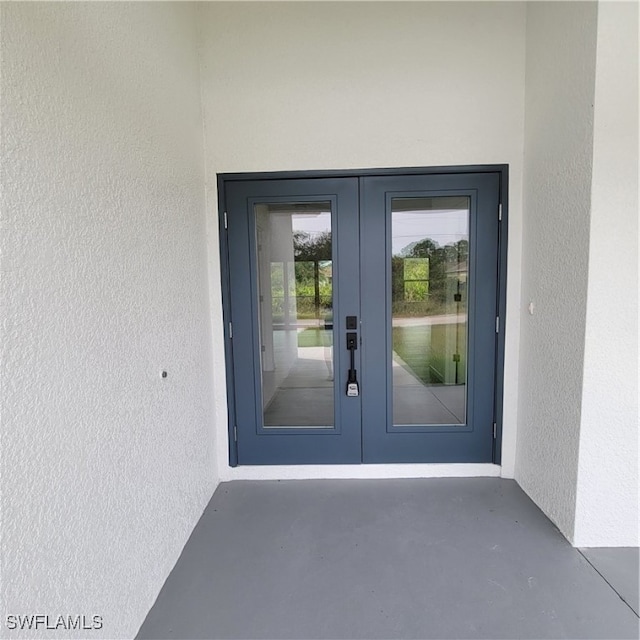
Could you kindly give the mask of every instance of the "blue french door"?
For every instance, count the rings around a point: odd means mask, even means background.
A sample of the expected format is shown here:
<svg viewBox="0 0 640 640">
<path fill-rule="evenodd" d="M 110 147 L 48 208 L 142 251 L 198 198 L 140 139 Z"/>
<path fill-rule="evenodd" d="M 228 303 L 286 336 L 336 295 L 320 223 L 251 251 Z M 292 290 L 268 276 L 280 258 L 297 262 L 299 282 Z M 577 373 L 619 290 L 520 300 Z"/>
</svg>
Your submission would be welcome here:
<svg viewBox="0 0 640 640">
<path fill-rule="evenodd" d="M 273 179 L 224 179 L 225 225 L 221 225 L 226 278 L 227 347 L 232 460 L 240 464 L 306 464 L 410 462 L 492 462 L 494 453 L 499 249 L 500 173 L 484 172 Z"/>
<path fill-rule="evenodd" d="M 238 464 L 360 463 L 361 459 L 361 396 L 346 397 L 344 391 L 348 382 L 346 338 L 346 318 L 360 317 L 358 201 L 358 182 L 357 178 L 231 182 L 225 185 L 229 266 L 229 282 L 232 336 L 228 342 L 232 355 Z M 360 350 L 356 350 L 354 368 L 358 369 Z"/>
</svg>

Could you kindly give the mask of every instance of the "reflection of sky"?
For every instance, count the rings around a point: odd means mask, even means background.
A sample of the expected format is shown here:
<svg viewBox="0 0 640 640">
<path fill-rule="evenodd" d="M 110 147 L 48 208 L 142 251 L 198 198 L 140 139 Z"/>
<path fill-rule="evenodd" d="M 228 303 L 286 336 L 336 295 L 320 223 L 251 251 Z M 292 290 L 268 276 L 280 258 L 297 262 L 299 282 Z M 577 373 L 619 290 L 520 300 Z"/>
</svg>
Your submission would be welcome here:
<svg viewBox="0 0 640 640">
<path fill-rule="evenodd" d="M 408 245 L 429 238 L 436 242 L 441 246 L 463 239 L 468 239 L 468 211 L 459 209 L 435 209 L 431 210 L 392 212 L 392 251 L 394 255 L 399 253 Z M 311 213 L 292 214 L 293 231 L 303 231 L 313 236 L 331 229 L 331 216 L 329 212 Z"/>
<path fill-rule="evenodd" d="M 310 234 L 312 237 L 322 232 L 331 230 L 331 214 L 328 212 L 301 214 L 292 214 L 292 226 L 294 231 L 303 231 Z"/>
<path fill-rule="evenodd" d="M 468 239 L 468 211 L 457 209 L 449 210 L 436 209 L 432 210 L 397 212 L 392 212 L 392 251 L 394 255 L 398 254 L 408 245 L 429 238 L 441 246 L 463 239 Z"/>
</svg>

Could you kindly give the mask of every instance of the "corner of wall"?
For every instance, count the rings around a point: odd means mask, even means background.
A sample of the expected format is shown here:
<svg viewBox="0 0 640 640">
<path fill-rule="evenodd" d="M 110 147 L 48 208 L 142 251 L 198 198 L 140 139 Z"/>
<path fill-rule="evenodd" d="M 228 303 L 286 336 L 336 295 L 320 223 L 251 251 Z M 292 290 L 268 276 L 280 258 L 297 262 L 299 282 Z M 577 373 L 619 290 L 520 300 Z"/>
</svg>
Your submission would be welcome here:
<svg viewBox="0 0 640 640">
<path fill-rule="evenodd" d="M 226 369 L 222 299 L 222 283 L 219 228 L 219 199 L 214 151 L 217 147 L 216 130 L 210 123 L 212 117 L 205 87 L 209 72 L 207 22 L 209 8 L 207 3 L 197 3 L 196 9 L 197 21 L 197 44 L 200 84 L 200 90 L 205 161 L 207 266 L 208 280 L 209 310 L 211 340 L 213 416 L 212 433 L 215 459 L 216 484 L 227 480 L 229 466 L 227 429 L 228 425 Z"/>
<path fill-rule="evenodd" d="M 584 368 L 574 544 L 581 546 L 639 546 L 638 358 L 638 132 L 638 54 L 639 12 L 637 2 L 600 2 L 598 15 L 592 186 Z"/>
<path fill-rule="evenodd" d="M 593 138 L 593 101 L 595 78 L 597 7 L 595 3 L 545 3 L 527 3 L 527 22 L 523 227 L 522 301 L 520 313 L 520 347 L 518 431 L 515 477 L 520 485 L 569 539 L 573 537 L 578 463 L 587 281 Z M 533 314 L 526 312 L 531 301 Z"/>
<path fill-rule="evenodd" d="M 205 208 L 204 212 L 205 222 L 208 292 L 208 311 L 209 317 L 211 373 L 213 405 L 212 421 L 210 425 L 210 442 L 213 453 L 213 472 L 215 483 L 214 491 L 220 482 L 225 463 L 219 455 L 220 443 L 220 422 L 226 423 L 226 379 L 224 358 L 220 359 L 220 353 L 224 353 L 224 336 L 222 330 L 222 305 L 219 241 L 217 220 L 218 210 L 218 199 L 216 178 L 211 169 L 211 162 L 207 123 L 207 106 L 204 97 L 203 79 L 205 74 L 204 37 L 203 33 L 204 11 L 201 3 L 193 4 L 197 58 L 203 153 L 203 184 Z"/>
</svg>

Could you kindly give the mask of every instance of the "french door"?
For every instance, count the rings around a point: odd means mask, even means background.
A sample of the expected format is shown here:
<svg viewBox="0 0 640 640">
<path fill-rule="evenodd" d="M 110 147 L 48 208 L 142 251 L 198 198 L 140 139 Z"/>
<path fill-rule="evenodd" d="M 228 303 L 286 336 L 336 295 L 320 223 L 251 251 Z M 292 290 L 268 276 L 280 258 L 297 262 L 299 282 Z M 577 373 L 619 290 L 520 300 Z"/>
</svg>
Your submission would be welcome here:
<svg viewBox="0 0 640 640">
<path fill-rule="evenodd" d="M 233 450 L 239 464 L 296 464 L 412 462 L 491 462 L 494 456 L 499 274 L 499 229 L 500 173 L 491 171 L 277 179 L 223 179 L 222 184 L 225 209 L 222 242 L 225 279 L 230 418 Z"/>
</svg>

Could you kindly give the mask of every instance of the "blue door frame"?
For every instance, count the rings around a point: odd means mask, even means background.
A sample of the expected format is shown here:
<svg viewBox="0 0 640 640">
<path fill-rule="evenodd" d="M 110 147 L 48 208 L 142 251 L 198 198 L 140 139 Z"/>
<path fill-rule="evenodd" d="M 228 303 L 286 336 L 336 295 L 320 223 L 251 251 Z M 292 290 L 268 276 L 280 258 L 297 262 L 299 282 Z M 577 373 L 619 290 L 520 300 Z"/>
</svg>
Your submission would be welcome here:
<svg viewBox="0 0 640 640">
<path fill-rule="evenodd" d="M 506 262 L 508 166 L 502 164 L 483 166 L 386 169 L 381 170 L 229 174 L 218 175 L 222 280 L 229 418 L 229 457 L 231 466 L 242 464 L 380 463 L 391 462 L 500 462 L 504 349 L 504 331 L 495 326 L 504 327 L 506 299 Z M 453 428 L 444 425 L 400 427 L 392 426 L 390 407 L 390 304 L 390 261 L 382 258 L 389 255 L 389 209 L 391 198 L 412 196 L 467 195 L 472 203 L 470 238 L 470 281 L 468 411 L 466 423 Z M 334 336 L 336 425 L 332 430 L 263 429 L 260 395 L 260 346 L 257 331 L 255 241 L 252 203 L 310 200 L 331 200 L 337 285 L 334 289 Z M 362 392 L 360 398 L 346 398 L 346 318 L 349 314 L 361 318 L 361 348 L 355 352 Z"/>
</svg>

